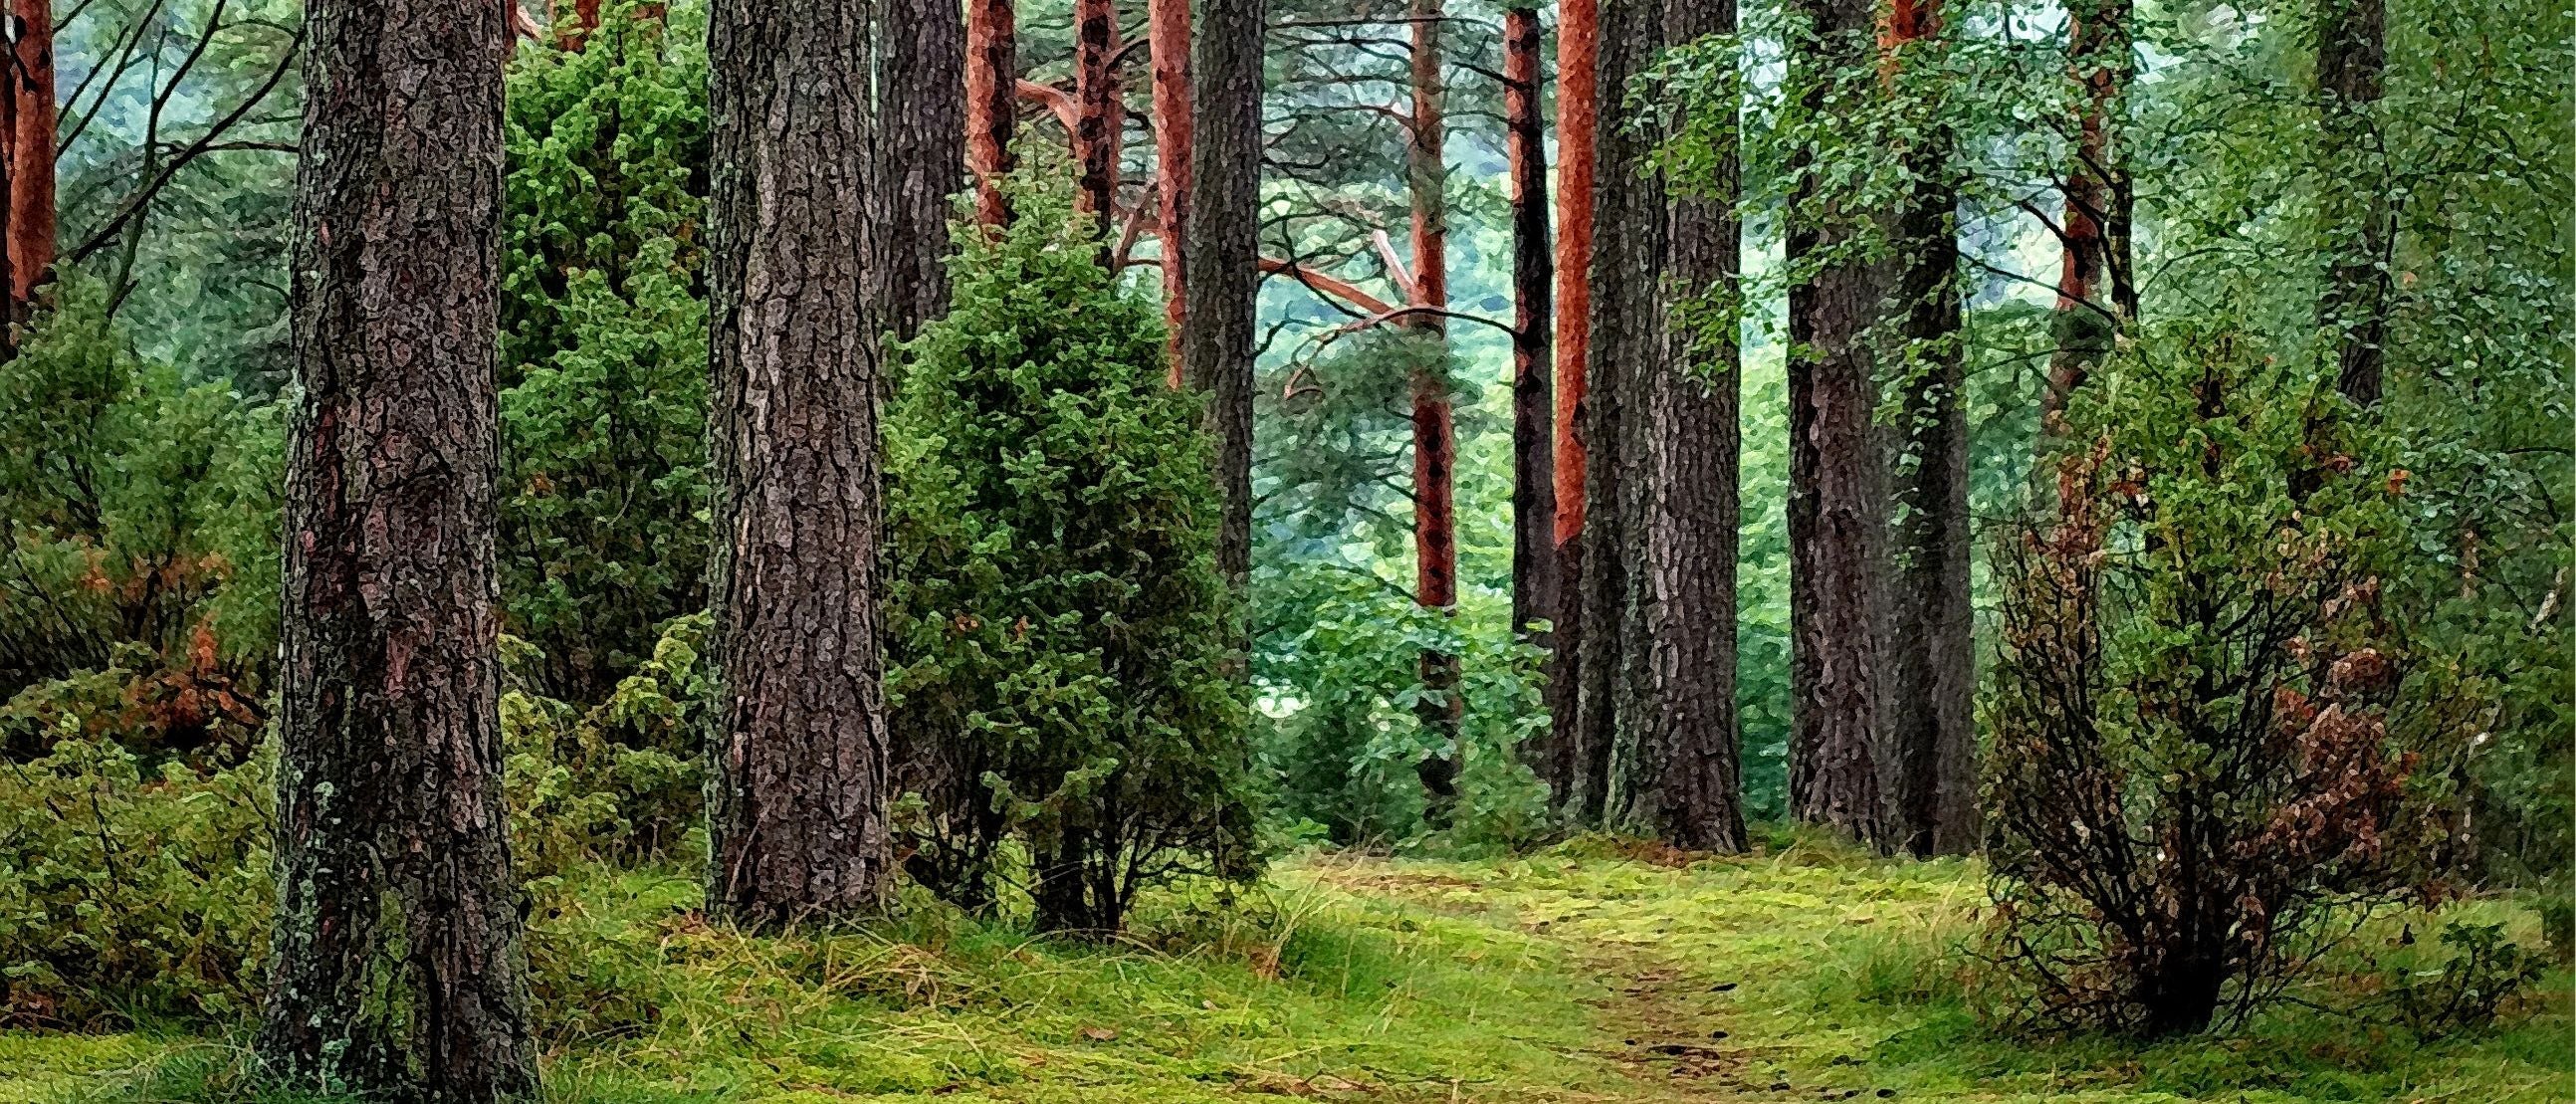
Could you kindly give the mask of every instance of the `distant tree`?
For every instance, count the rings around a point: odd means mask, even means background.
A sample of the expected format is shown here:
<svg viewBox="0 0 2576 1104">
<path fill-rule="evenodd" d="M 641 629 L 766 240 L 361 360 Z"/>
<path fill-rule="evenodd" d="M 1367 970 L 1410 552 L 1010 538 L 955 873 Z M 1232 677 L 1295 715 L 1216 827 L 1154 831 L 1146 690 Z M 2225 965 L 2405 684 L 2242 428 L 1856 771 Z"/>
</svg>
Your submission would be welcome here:
<svg viewBox="0 0 2576 1104">
<path fill-rule="evenodd" d="M 1014 167 L 1011 146 L 1017 127 L 1017 47 L 1016 14 L 1012 0 L 969 0 L 966 13 L 965 84 L 966 158 L 976 182 L 975 210 L 977 223 L 997 227 L 1009 219 L 1000 183 Z"/>
<path fill-rule="evenodd" d="M 1180 349 L 1186 316 L 1186 253 L 1194 122 L 1189 67 L 1191 16 L 1189 0 L 1148 0 L 1149 49 L 1151 54 L 1151 114 L 1155 144 L 1157 223 L 1160 246 L 1159 270 L 1164 291 L 1165 315 L 1173 346 L 1168 380 L 1176 390 L 1186 385 Z"/>
<path fill-rule="evenodd" d="M 0 223 L 5 223 L 5 251 L 8 311 L 0 326 L 25 326 L 32 316 L 38 287 L 51 280 L 56 248 L 56 171 L 57 119 L 53 16 L 47 0 L 10 0 L 10 68 L 0 100 L 0 140 L 7 143 L 5 197 L 0 197 Z M 14 351 L 15 337 L 0 336 L 0 349 Z"/>
<path fill-rule="evenodd" d="M 256 1048 L 268 1072 L 295 1085 L 450 1104 L 483 1104 L 533 1093 L 536 1080 L 518 901 L 501 809 L 495 542 L 496 353 L 502 189 L 504 24 L 490 8 L 435 0 L 326 0 L 307 9 L 306 69 L 329 75 L 334 92 L 306 100 L 292 294 L 298 398 L 287 477 L 277 832 L 278 907 L 271 980 Z"/>
<path fill-rule="evenodd" d="M 2134 68 L 2130 0 L 2081 0 L 2068 6 L 2068 60 L 2082 90 L 2058 187 L 2064 198 L 2063 215 L 2052 227 L 2061 244 L 2062 262 L 2057 288 L 2055 340 L 2043 401 L 2043 426 L 2053 433 L 2063 425 L 2068 401 L 2106 354 L 2115 335 L 2137 317 L 2138 291 L 2131 253 L 2133 193 L 2122 132 Z"/>
<path fill-rule="evenodd" d="M 1553 396 L 1552 375 L 1554 262 L 1550 220 L 1544 103 L 1544 37 L 1535 7 L 1511 7 L 1504 10 L 1504 135 L 1508 161 L 1506 190 L 1512 236 L 1513 348 L 1513 630 L 1527 634 L 1531 624 L 1556 618 L 1558 564 L 1554 548 Z M 1530 637 L 1543 646 L 1551 634 L 1539 633 Z"/>
<path fill-rule="evenodd" d="M 895 224 L 889 196 L 870 193 L 881 151 L 867 105 L 874 59 L 866 5 L 855 0 L 721 1 L 712 7 L 709 43 L 713 142 L 710 259 L 713 397 L 710 436 L 716 474 L 713 656 L 719 673 L 711 751 L 709 908 L 720 917 L 767 928 L 808 916 L 852 915 L 878 906 L 891 862 L 885 788 L 890 763 L 882 701 L 877 568 L 881 501 L 877 420 L 882 368 L 870 291 L 871 227 Z"/>
<path fill-rule="evenodd" d="M 1207 394 L 1207 423 L 1215 443 L 1219 486 L 1226 502 L 1218 546 L 1219 566 L 1239 590 L 1248 585 L 1251 560 L 1253 416 L 1259 244 L 1261 114 L 1266 4 L 1261 0 L 1204 0 L 1193 60 L 1191 165 L 1186 203 L 1199 216 L 1186 225 L 1181 256 L 1191 304 L 1181 332 L 1179 358 L 1186 387 Z"/>
<path fill-rule="evenodd" d="M 945 262 L 953 198 L 966 181 L 965 32 L 963 6 L 956 0 L 880 0 L 872 6 L 880 71 L 876 77 L 877 133 L 883 148 L 875 159 L 880 178 L 873 190 L 892 219 L 871 234 L 878 251 L 869 273 L 877 289 L 872 296 L 883 315 L 878 327 L 898 340 L 909 339 L 924 323 L 945 313 L 948 295 Z"/>
<path fill-rule="evenodd" d="M 1552 454 L 1557 597 L 1546 692 L 1552 729 L 1537 758 L 1557 804 L 1563 808 L 1573 799 L 1577 778 L 1586 774 L 1578 708 L 1585 602 L 1583 558 L 1590 442 L 1587 411 L 1591 278 L 1599 117 L 1598 71 L 1600 43 L 1599 0 L 1563 0 L 1559 8 L 1556 227 L 1553 373 L 1554 435 Z"/>
</svg>

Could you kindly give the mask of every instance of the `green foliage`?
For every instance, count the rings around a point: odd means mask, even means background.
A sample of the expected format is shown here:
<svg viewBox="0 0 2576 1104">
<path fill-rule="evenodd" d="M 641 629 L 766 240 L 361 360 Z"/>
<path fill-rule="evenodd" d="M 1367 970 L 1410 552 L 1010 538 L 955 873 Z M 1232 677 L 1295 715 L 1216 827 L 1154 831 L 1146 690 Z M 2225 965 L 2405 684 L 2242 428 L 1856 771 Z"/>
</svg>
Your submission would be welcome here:
<svg viewBox="0 0 2576 1104">
<path fill-rule="evenodd" d="M 2543 962 L 2511 940 L 2504 924 L 2454 921 L 2443 926 L 2438 940 L 2450 956 L 2434 968 L 2411 968 L 2404 964 L 2389 968 L 2386 1004 L 2394 1018 L 2420 1036 L 2435 1036 L 2464 1029 L 2490 1026 L 2500 1010 L 2543 974 Z"/>
<path fill-rule="evenodd" d="M 173 761 L 153 767 L 113 741 L 82 737 L 69 722 L 44 756 L 0 767 L 0 1024 L 51 1028 L 121 1026 L 172 1018 L 223 1022 L 253 1007 L 259 985 L 258 958 L 267 937 L 272 889 L 267 850 L 267 808 L 272 782 L 268 756 L 203 773 Z"/>
<path fill-rule="evenodd" d="M 702 612 L 673 620 L 664 628 L 651 657 L 623 678 L 603 702 L 586 707 L 542 696 L 523 686 L 507 688 L 499 704 L 506 758 L 505 801 L 511 816 L 513 858 L 523 879 L 553 878 L 584 862 L 647 863 L 697 855 L 703 848 L 686 846 L 703 813 L 703 742 L 713 676 L 703 651 L 711 619 Z M 504 640 L 514 682 L 540 660 L 523 641 Z"/>
<path fill-rule="evenodd" d="M 889 422 L 889 692 L 894 740 L 927 804 L 919 845 L 948 869 L 920 872 L 963 901 L 987 901 L 994 845 L 1007 833 L 1027 843 L 1041 925 L 1113 932 L 1139 888 L 1187 872 L 1243 877 L 1252 870 L 1237 601 L 1213 564 L 1219 505 L 1197 400 L 1164 387 L 1164 335 L 1154 303 L 1114 287 L 1056 191 L 1020 187 L 1018 220 L 997 240 L 969 233 L 951 268 L 955 305 L 907 348 L 902 391 Z"/>
<path fill-rule="evenodd" d="M 175 369 L 133 356 L 107 321 L 94 285 L 71 279 L 60 286 L 61 308 L 42 318 L 0 380 L 0 603 L 0 692 L 18 699 L 0 710 L 0 734 L 10 755 L 41 755 L 65 714 L 79 716 L 72 733 L 131 739 L 137 747 L 182 754 L 213 745 L 245 752 L 258 722 L 263 674 L 275 647 L 278 576 L 275 543 L 283 442 L 273 409 L 247 408 L 217 386 L 183 386 Z"/>
<path fill-rule="evenodd" d="M 502 316 L 504 457 L 501 546 L 509 625 L 543 653 L 532 674 L 544 694 L 587 705 L 609 695 L 622 675 L 651 654 L 658 625 L 703 606 L 707 553 L 705 451 L 707 350 L 701 241 L 708 145 L 702 8 L 630 2 L 612 5 L 583 50 L 522 49 L 509 70 L 506 248 Z"/>
</svg>

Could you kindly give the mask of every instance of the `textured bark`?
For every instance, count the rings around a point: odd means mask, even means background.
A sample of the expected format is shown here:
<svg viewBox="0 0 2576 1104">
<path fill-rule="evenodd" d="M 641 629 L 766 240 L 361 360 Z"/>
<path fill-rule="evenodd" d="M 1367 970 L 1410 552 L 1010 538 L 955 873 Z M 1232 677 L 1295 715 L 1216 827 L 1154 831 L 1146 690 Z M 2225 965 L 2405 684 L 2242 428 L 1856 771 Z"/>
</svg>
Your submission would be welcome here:
<svg viewBox="0 0 2576 1104">
<path fill-rule="evenodd" d="M 1911 352 L 1901 383 L 1904 410 L 1892 483 L 1904 520 L 1893 527 L 1888 743 L 1884 763 L 1895 844 L 1917 856 L 1972 851 L 1976 845 L 1973 623 L 1970 593 L 1967 427 L 1961 393 L 1964 383 L 1955 191 L 1948 174 L 1953 151 L 1950 136 L 1937 130 L 1907 156 L 1917 187 L 1892 220 L 1898 271 L 1891 309 L 1902 314 L 1901 334 Z M 1895 0 L 1882 36 L 1890 73 L 1908 51 L 1935 42 L 1943 27 L 1939 0 Z"/>
<path fill-rule="evenodd" d="M 1001 226 L 1009 221 L 1009 208 L 998 182 L 1013 170 L 1011 144 L 1016 128 L 1017 97 L 1016 22 L 1013 0 L 967 0 L 967 41 L 965 54 L 966 154 L 976 182 L 976 220 L 984 226 Z"/>
<path fill-rule="evenodd" d="M 307 80 L 290 302 L 297 383 L 286 493 L 276 858 L 279 896 L 269 989 L 256 1048 L 268 1072 L 292 1085 L 427 1102 L 490 1102 L 535 1091 L 520 913 L 502 809 L 496 616 L 497 333 L 503 155 L 502 72 L 507 25 L 497 5 L 446 0 L 321 0 L 307 8 L 304 45 Z"/>
<path fill-rule="evenodd" d="M 1442 0 L 1412 0 L 1410 75 L 1412 106 L 1409 129 L 1408 168 L 1412 259 L 1409 305 L 1441 311 L 1448 307 L 1446 260 L 1448 218 L 1445 194 L 1445 86 L 1441 48 Z M 1443 356 L 1412 375 L 1413 486 L 1418 605 L 1453 614 L 1456 601 L 1456 549 L 1454 519 L 1455 438 L 1445 352 L 1446 325 L 1441 313 L 1411 315 L 1405 325 L 1443 343 Z M 1419 659 L 1425 694 L 1420 710 L 1440 749 L 1417 765 L 1427 798 L 1426 819 L 1434 828 L 1444 826 L 1457 796 L 1457 737 L 1462 711 L 1458 656 L 1426 650 Z"/>
<path fill-rule="evenodd" d="M 1886 832 L 1875 752 L 1880 742 L 1885 662 L 1881 649 L 1888 630 L 1883 574 L 1886 484 L 1874 414 L 1877 402 L 1872 360 L 1861 339 L 1883 307 L 1885 276 L 1878 265 L 1846 258 L 1791 289 L 1788 320 L 1793 346 L 1804 352 L 1788 363 L 1791 448 L 1790 493 L 1787 512 L 1791 553 L 1792 726 L 1790 780 L 1792 812 L 1804 822 L 1830 825 L 1872 845 L 1884 846 Z M 1826 110 L 1817 73 L 1865 66 L 1874 11 L 1868 0 L 1798 0 L 1821 37 L 1821 46 L 1794 53 L 1789 64 L 1809 69 L 1806 111 Z M 1793 265 L 1850 237 L 1857 213 L 1836 211 L 1820 219 L 1798 219 L 1788 229 L 1786 251 Z M 1801 197 L 1815 195 L 1812 170 L 1799 167 Z"/>
<path fill-rule="evenodd" d="M 1191 149 L 1193 137 L 1188 60 L 1191 26 L 1190 0 L 1148 0 L 1153 105 L 1158 179 L 1160 265 L 1172 352 L 1169 383 L 1176 390 L 1185 384 L 1180 352 L 1182 331 L 1186 322 L 1186 253 Z"/>
<path fill-rule="evenodd" d="M 2105 356 L 2119 331 L 2136 317 L 2137 301 L 2130 261 L 2132 190 L 2115 131 L 2131 74 L 2129 0 L 2080 0 L 2069 9 L 2069 54 L 2074 76 L 2087 89 L 2076 122 L 2075 151 L 2062 185 L 2066 203 L 2059 231 L 2063 256 L 2054 323 L 2055 343 L 2043 396 L 2043 429 L 2051 436 L 2062 434 L 2067 403 Z"/>
<path fill-rule="evenodd" d="M 1663 347 L 1652 368 L 1649 426 L 1651 456 L 1643 635 L 1651 653 L 1648 697 L 1629 785 L 1633 821 L 1678 847 L 1734 853 L 1746 844 L 1740 794 L 1739 729 L 1736 694 L 1736 585 L 1740 510 L 1739 347 L 1733 331 L 1701 332 L 1675 316 L 1674 306 L 1732 286 L 1740 265 L 1736 162 L 1730 153 L 1717 175 L 1722 184 L 1713 196 L 1671 197 L 1666 210 L 1669 240 L 1657 331 Z M 1735 31 L 1734 0 L 1664 0 L 1662 42 L 1681 43 Z"/>
<path fill-rule="evenodd" d="M 40 286 L 51 280 L 56 248 L 56 89 L 52 18 L 47 0 L 11 0 L 11 12 L 22 31 L 15 46 L 15 71 L 8 83 L 6 241 L 11 322 L 24 323 L 30 316 Z"/>
<path fill-rule="evenodd" d="M 1573 808 L 1583 822 L 1627 827 L 1637 823 L 1630 792 L 1638 774 L 1638 739 L 1647 707 L 1649 660 L 1646 572 L 1652 453 L 1651 400 L 1664 348 L 1663 304 L 1669 240 L 1664 186 L 1648 165 L 1652 145 L 1624 108 L 1626 90 L 1662 45 L 1661 0 L 1611 0 L 1602 8 L 1596 78 L 1603 101 L 1596 141 L 1594 236 L 1590 259 L 1584 436 L 1589 450 L 1581 575 L 1570 587 L 1581 592 Z"/>
<path fill-rule="evenodd" d="M 1588 467 L 1587 368 L 1598 126 L 1599 0 L 1563 0 L 1560 6 L 1558 57 L 1558 151 L 1553 370 L 1554 439 L 1552 445 L 1554 516 L 1552 532 L 1557 564 L 1556 624 L 1544 699 L 1551 713 L 1551 730 L 1542 759 L 1553 802 L 1567 809 L 1575 791 L 1581 753 L 1578 708 L 1585 593 L 1582 534 L 1585 529 Z"/>
<path fill-rule="evenodd" d="M 877 573 L 881 477 L 877 441 L 878 347 L 865 298 L 869 228 L 891 222 L 874 185 L 866 84 L 871 68 L 868 10 L 857 0 L 723 0 L 712 9 L 710 35 L 712 154 L 710 289 L 713 387 L 710 444 L 717 477 L 714 659 L 718 674 L 710 794 L 710 910 L 744 925 L 775 926 L 806 916 L 860 913 L 877 905 L 890 861 L 884 787 L 888 768 L 878 635 Z"/>
<path fill-rule="evenodd" d="M 2318 28 L 2317 69 L 2328 173 L 2324 201 L 2329 269 L 2326 289 L 2319 308 L 2319 328 L 2335 336 L 2338 391 L 2354 405 L 2367 409 L 2379 402 L 2393 268 L 2394 208 L 2384 178 L 2385 166 L 2373 163 L 2374 109 L 2382 95 L 2385 60 L 2385 12 L 2383 0 L 2331 0 L 2322 7 Z"/>
<path fill-rule="evenodd" d="M 879 100 L 877 134 L 883 146 L 873 161 L 879 174 L 868 199 L 887 219 L 874 237 L 880 248 L 869 264 L 876 329 L 907 341 L 925 324 L 946 314 L 950 289 L 943 261 L 949 251 L 948 225 L 952 196 L 965 184 L 965 34 L 963 10 L 958 0 L 878 0 L 876 14 Z"/>
<path fill-rule="evenodd" d="M 1514 443 L 1512 625 L 1533 643 L 1546 648 L 1552 634 L 1527 632 L 1529 624 L 1556 618 L 1557 567 L 1553 536 L 1555 515 L 1551 378 L 1553 258 L 1551 254 L 1545 133 L 1541 107 L 1544 43 L 1535 9 L 1515 8 L 1504 12 L 1504 122 L 1513 253 L 1513 439 Z M 1542 759 L 1533 765 L 1544 773 Z"/>
<path fill-rule="evenodd" d="M 1257 295 L 1261 271 L 1258 244 L 1258 198 L 1261 138 L 1262 51 L 1266 14 L 1263 0 L 1204 0 L 1192 67 L 1195 74 L 1190 208 L 1199 215 L 1189 223 L 1184 259 L 1187 286 L 1194 289 L 1181 345 L 1186 383 L 1209 396 L 1208 424 L 1216 444 L 1220 486 L 1226 501 L 1218 548 L 1219 567 L 1239 589 L 1248 585 L 1251 538 L 1251 471 Z"/>
<path fill-rule="evenodd" d="M 1094 215 L 1100 234 L 1109 235 L 1115 218 L 1119 144 L 1124 123 L 1120 84 L 1113 62 L 1119 47 L 1115 0 L 1075 0 L 1074 102 L 1077 115 L 1072 138 L 1077 170 L 1077 209 Z"/>
</svg>

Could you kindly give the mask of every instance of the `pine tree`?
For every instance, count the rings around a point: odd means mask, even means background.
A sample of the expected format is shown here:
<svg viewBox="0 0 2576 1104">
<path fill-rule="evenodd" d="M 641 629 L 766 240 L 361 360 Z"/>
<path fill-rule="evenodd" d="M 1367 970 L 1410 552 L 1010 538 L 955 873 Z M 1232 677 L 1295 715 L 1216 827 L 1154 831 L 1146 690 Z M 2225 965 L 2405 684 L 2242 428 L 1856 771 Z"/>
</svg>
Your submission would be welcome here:
<svg viewBox="0 0 2576 1104">
<path fill-rule="evenodd" d="M 1207 424 L 1216 445 L 1218 484 L 1226 505 L 1218 546 L 1218 565 L 1239 590 L 1249 584 L 1252 498 L 1251 478 L 1257 294 L 1260 280 L 1258 228 L 1262 130 L 1262 70 L 1266 12 L 1263 0 L 1204 0 L 1192 64 L 1193 141 L 1187 206 L 1198 216 L 1187 223 L 1182 255 L 1190 308 L 1179 341 L 1185 386 L 1208 395 Z"/>
</svg>

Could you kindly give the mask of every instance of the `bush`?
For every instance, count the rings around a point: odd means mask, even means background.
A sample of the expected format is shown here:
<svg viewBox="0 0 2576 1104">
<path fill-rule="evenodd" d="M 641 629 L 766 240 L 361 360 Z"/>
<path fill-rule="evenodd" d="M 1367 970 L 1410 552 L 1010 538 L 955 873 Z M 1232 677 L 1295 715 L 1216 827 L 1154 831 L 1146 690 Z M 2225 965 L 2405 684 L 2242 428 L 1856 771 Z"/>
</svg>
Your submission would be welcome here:
<svg viewBox="0 0 2576 1104">
<path fill-rule="evenodd" d="M 2099 430 L 2089 451 L 2062 459 L 2053 508 L 2006 535 L 1994 557 L 2001 587 L 1999 651 L 1984 712 L 1992 737 L 1984 804 L 1994 818 L 1990 854 L 1996 910 L 1986 949 L 2006 970 L 2006 1012 L 2034 1023 L 2157 1036 L 2192 1032 L 2265 1003 L 2359 910 L 2429 889 L 2445 837 L 2443 772 L 2427 768 L 2455 754 L 2455 721 L 2428 699 L 2405 624 L 2382 616 L 2379 587 L 2402 480 L 2351 456 L 2325 458 L 2333 474 L 2311 493 L 2293 495 L 2293 473 L 2317 470 L 2305 410 L 2255 397 L 2298 393 L 2299 381 L 2221 338 L 2178 338 L 2138 351 L 2097 392 Z"/>
<path fill-rule="evenodd" d="M 523 685 L 505 691 L 500 708 L 506 754 L 505 794 L 511 818 L 513 856 L 523 880 L 558 877 L 584 862 L 647 863 L 698 854 L 683 844 L 702 817 L 704 772 L 700 753 L 712 676 L 703 652 L 710 619 L 703 611 L 668 623 L 649 658 L 621 681 L 603 703 L 586 708 L 541 696 Z M 514 677 L 537 660 L 529 645 L 513 640 L 506 646 Z"/>
<path fill-rule="evenodd" d="M 45 1027 L 131 1026 L 153 1018 L 223 1020 L 254 1006 L 260 980 L 256 965 L 266 941 L 273 898 L 265 808 L 272 786 L 269 756 L 203 774 L 171 761 L 154 768 L 114 742 L 67 733 L 41 758 L 0 768 L 0 1024 Z"/>
<path fill-rule="evenodd" d="M 1026 843 L 1039 925 L 1093 933 L 1115 931 L 1139 888 L 1191 872 L 1243 877 L 1252 870 L 1238 602 L 1213 563 L 1219 505 L 1197 399 L 1165 388 L 1164 338 L 1157 307 L 1111 281 L 1058 191 L 1022 189 L 1020 217 L 998 240 L 972 232 L 951 265 L 955 306 L 907 348 L 901 395 L 889 423 L 889 716 L 906 788 L 918 796 L 909 813 L 914 876 L 964 905 L 991 903 L 996 853 L 1006 834 Z"/>
</svg>

